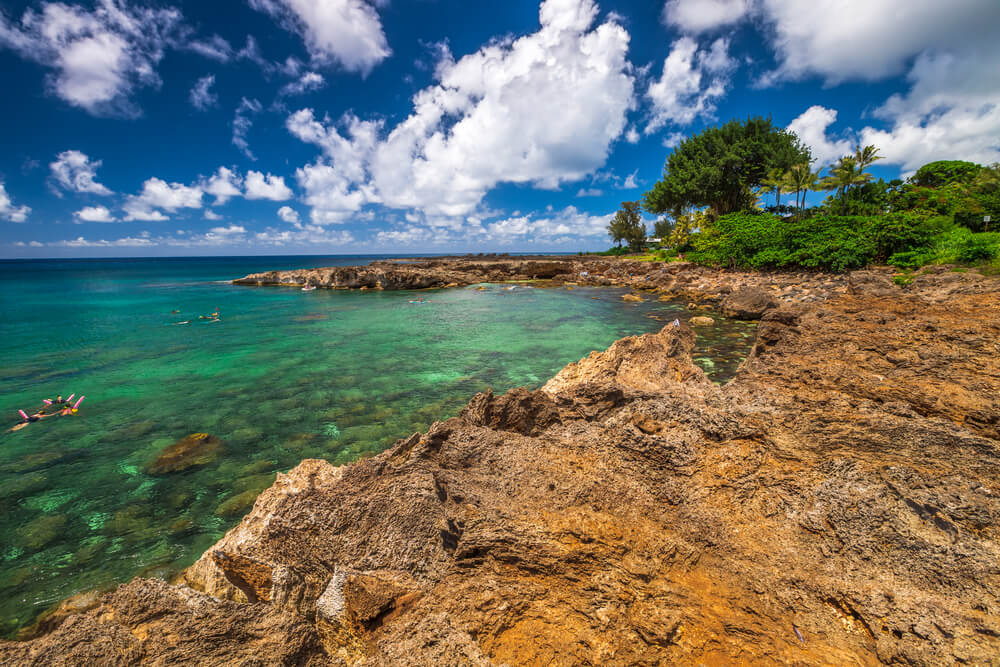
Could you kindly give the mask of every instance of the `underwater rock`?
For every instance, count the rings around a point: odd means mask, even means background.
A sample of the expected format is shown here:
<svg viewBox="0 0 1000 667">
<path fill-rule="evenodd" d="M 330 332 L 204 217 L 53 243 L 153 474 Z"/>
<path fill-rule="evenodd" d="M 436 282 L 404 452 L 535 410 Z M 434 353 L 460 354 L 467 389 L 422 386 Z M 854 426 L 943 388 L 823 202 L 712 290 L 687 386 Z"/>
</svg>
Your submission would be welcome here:
<svg viewBox="0 0 1000 667">
<path fill-rule="evenodd" d="M 41 490 L 46 488 L 48 484 L 48 477 L 42 472 L 37 471 L 21 475 L 7 482 L 0 486 L 0 500 L 12 500 L 16 501 L 22 498 L 30 496 Z"/>
<path fill-rule="evenodd" d="M 148 507 L 142 505 L 134 504 L 116 512 L 106 526 L 108 533 L 119 536 L 126 535 L 135 535 L 150 530 L 150 523 L 149 518 L 151 513 Z"/>
<path fill-rule="evenodd" d="M 168 528 L 168 532 L 170 535 L 175 537 L 183 535 L 193 531 L 196 526 L 192 520 L 182 516 L 171 523 Z"/>
<path fill-rule="evenodd" d="M 622 300 L 626 302 L 643 302 L 643 298 L 640 295 L 632 293 L 622 295 Z"/>
<path fill-rule="evenodd" d="M 688 320 L 689 324 L 693 326 L 711 326 L 715 324 L 715 320 L 713 318 L 706 316 L 695 316 Z"/>
<path fill-rule="evenodd" d="M 27 473 L 45 469 L 61 464 L 77 460 L 86 456 L 88 452 L 78 449 L 65 451 L 55 450 L 49 450 L 38 452 L 33 452 L 22 457 L 17 461 L 7 464 L 3 467 L 2 472 Z"/>
<path fill-rule="evenodd" d="M 66 516 L 59 514 L 53 515 L 43 515 L 17 529 L 17 533 L 23 545 L 32 550 L 40 550 L 59 539 L 62 535 L 67 522 Z"/>
<path fill-rule="evenodd" d="M 245 511 L 253 505 L 256 499 L 260 494 L 260 489 L 250 489 L 237 494 L 222 502 L 215 510 L 216 515 L 222 517 L 233 517 Z"/>
<path fill-rule="evenodd" d="M 153 463 L 146 468 L 147 473 L 155 476 L 178 472 L 210 463 L 217 458 L 222 448 L 222 441 L 214 436 L 206 433 L 194 433 L 185 437 L 163 450 Z"/>
</svg>

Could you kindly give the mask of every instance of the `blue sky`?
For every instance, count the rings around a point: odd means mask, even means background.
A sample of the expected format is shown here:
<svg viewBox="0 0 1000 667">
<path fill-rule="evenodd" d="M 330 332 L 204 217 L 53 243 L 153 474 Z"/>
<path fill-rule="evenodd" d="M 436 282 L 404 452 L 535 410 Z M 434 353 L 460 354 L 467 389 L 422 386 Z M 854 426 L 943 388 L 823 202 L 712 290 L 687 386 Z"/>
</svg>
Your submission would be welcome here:
<svg viewBox="0 0 1000 667">
<path fill-rule="evenodd" d="M 886 158 L 874 171 L 889 179 L 937 158 L 1000 161 L 1000 4 L 994 0 L 810 0 L 671 0 L 656 2 L 570 0 L 479 2 L 452 0 L 262 0 L 202 2 L 101 0 L 74 3 L 5 0 L 0 11 L 0 146 L 0 257 L 20 257 L 581 250 L 607 248 L 606 222 L 622 201 L 636 199 L 660 176 L 665 157 L 679 139 L 721 120 L 761 113 L 798 132 L 822 166 L 860 144 L 875 143 Z"/>
</svg>

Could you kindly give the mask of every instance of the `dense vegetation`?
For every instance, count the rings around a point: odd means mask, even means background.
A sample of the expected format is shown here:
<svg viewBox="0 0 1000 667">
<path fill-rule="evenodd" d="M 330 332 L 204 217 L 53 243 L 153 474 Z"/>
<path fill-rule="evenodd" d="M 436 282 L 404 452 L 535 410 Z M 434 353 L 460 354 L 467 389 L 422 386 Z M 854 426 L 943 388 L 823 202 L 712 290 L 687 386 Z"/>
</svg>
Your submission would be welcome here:
<svg viewBox="0 0 1000 667">
<path fill-rule="evenodd" d="M 677 256 L 704 264 L 737 268 L 793 268 L 848 270 L 876 263 L 888 263 L 906 270 L 933 263 L 984 264 L 1000 272 L 1000 165 L 986 166 L 960 161 L 936 161 L 919 168 L 908 181 L 875 179 L 865 170 L 883 157 L 875 146 L 858 146 L 854 153 L 843 157 L 824 174 L 812 171 L 809 152 L 792 133 L 772 127 L 770 119 L 754 118 L 711 128 L 682 142 L 667 159 L 662 179 L 643 197 L 643 208 L 653 214 L 667 214 L 653 225 L 661 248 L 652 259 L 670 259 Z M 632 251 L 641 250 L 645 239 L 637 202 L 626 202 L 608 230 L 616 241 L 625 240 Z M 806 195 L 810 190 L 830 193 L 819 206 L 806 207 Z"/>
</svg>

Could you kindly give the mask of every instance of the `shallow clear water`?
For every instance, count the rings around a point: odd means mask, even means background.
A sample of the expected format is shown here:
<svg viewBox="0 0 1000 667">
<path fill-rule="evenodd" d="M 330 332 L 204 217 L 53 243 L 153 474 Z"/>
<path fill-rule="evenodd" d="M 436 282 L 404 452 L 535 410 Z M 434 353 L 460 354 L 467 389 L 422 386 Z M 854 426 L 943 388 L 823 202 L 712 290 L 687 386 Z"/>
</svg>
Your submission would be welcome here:
<svg viewBox="0 0 1000 667">
<path fill-rule="evenodd" d="M 367 262 L 370 258 L 299 257 L 0 262 L 0 412 L 13 426 L 19 407 L 32 412 L 44 398 L 73 393 L 87 395 L 76 417 L 54 417 L 0 437 L 0 633 L 10 633 L 52 603 L 81 590 L 109 586 L 138 574 L 163 577 L 192 562 L 245 514 L 255 494 L 304 457 L 321 457 L 339 464 L 382 451 L 394 441 L 457 413 L 473 394 L 491 386 L 498 394 L 518 385 L 539 386 L 563 366 L 623 336 L 657 330 L 672 319 L 689 315 L 681 305 L 657 302 L 623 303 L 620 289 L 471 288 L 420 292 L 429 303 L 411 304 L 415 292 L 360 292 L 236 287 L 223 282 L 252 271 Z M 730 377 L 752 341 L 751 325 L 720 320 L 720 325 L 700 331 L 698 361 L 718 382 Z M 201 466 L 157 477 L 145 470 L 164 448 L 194 431 L 209 433 L 224 441 L 219 454 Z M 198 321 L 217 306 L 221 322 Z"/>
</svg>

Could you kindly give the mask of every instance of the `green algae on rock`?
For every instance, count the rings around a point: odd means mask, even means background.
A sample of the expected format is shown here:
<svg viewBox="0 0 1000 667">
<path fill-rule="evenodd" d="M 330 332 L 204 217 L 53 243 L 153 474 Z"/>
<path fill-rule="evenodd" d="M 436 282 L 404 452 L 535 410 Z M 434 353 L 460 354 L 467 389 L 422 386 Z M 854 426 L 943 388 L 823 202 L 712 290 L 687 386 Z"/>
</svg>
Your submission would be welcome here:
<svg viewBox="0 0 1000 667">
<path fill-rule="evenodd" d="M 193 433 L 183 438 L 163 451 L 147 468 L 147 473 L 151 475 L 162 475 L 185 470 L 210 463 L 217 458 L 222 448 L 222 441 L 214 436 L 206 433 Z"/>
</svg>

